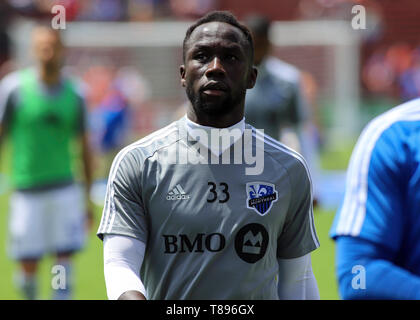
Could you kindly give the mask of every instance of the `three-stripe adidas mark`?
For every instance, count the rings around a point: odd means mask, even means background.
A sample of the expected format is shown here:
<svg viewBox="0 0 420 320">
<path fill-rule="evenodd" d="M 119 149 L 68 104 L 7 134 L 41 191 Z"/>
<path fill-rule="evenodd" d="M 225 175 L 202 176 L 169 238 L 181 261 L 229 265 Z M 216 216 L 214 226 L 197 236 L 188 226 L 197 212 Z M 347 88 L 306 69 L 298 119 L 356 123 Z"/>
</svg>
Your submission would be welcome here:
<svg viewBox="0 0 420 320">
<path fill-rule="evenodd" d="M 180 184 L 178 184 L 170 191 L 169 191 L 166 197 L 166 200 L 186 200 L 190 198 L 190 197 L 183 189 Z"/>
</svg>

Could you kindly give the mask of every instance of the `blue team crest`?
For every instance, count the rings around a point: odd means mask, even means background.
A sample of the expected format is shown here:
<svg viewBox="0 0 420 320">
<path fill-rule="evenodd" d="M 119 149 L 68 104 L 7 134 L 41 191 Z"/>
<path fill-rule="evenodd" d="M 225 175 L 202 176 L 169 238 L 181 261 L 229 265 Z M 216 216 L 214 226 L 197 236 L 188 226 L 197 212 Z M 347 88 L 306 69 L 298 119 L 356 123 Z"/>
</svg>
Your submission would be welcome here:
<svg viewBox="0 0 420 320">
<path fill-rule="evenodd" d="M 278 194 L 275 189 L 275 185 L 270 183 L 262 182 L 252 182 L 246 184 L 247 200 L 247 208 L 255 210 L 258 214 L 263 216 L 269 212 L 274 202 L 278 201 Z"/>
</svg>

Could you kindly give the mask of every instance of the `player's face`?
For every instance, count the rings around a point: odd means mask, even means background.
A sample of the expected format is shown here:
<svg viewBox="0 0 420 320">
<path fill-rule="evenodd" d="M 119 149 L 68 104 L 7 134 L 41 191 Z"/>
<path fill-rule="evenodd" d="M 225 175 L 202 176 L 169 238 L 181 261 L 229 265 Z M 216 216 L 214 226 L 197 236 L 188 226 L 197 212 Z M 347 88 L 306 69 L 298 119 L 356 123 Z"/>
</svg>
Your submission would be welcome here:
<svg viewBox="0 0 420 320">
<path fill-rule="evenodd" d="M 186 88 L 186 92 L 196 114 L 202 113 L 212 116 L 225 115 L 239 108 L 243 108 L 246 89 L 254 87 L 256 72 L 250 60 L 250 52 L 246 42 L 245 37 L 239 29 L 226 23 L 220 22 L 211 22 L 198 26 L 192 33 L 185 52 L 185 65 L 181 65 L 181 83 Z"/>
<path fill-rule="evenodd" d="M 34 31 L 33 38 L 33 48 L 35 57 L 40 64 L 50 67 L 54 67 L 59 65 L 61 61 L 62 53 L 62 45 L 59 36 L 53 31 L 41 28 Z"/>
</svg>

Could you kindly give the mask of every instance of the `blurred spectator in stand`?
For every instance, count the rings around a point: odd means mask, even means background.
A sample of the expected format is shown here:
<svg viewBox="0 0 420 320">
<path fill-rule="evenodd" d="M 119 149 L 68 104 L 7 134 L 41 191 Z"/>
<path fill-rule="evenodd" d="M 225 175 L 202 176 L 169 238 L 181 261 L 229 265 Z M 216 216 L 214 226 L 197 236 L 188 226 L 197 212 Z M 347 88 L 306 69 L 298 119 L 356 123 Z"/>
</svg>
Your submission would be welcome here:
<svg viewBox="0 0 420 320">
<path fill-rule="evenodd" d="M 402 43 L 397 43 L 388 47 L 378 49 L 370 56 L 362 70 L 362 78 L 367 90 L 370 94 L 392 98 L 400 102 L 411 100 L 420 96 L 420 49 L 418 48 L 413 50 L 408 44 Z"/>
<path fill-rule="evenodd" d="M 370 94 L 377 95 L 381 95 L 392 92 L 393 90 L 394 79 L 395 77 L 393 66 L 386 59 L 386 49 L 380 49 L 371 55 L 365 64 L 362 68 L 362 80 L 367 89 Z"/>
<path fill-rule="evenodd" d="M 401 89 L 401 97 L 403 101 L 407 101 L 416 98 L 420 97 L 420 47 L 418 47 L 412 51 L 412 57 L 410 66 L 405 70 L 401 74 L 399 78 L 399 85 Z"/>
<path fill-rule="evenodd" d="M 201 16 L 208 12 L 216 9 L 218 0 L 169 0 L 170 6 L 174 15 L 179 18 L 196 18 Z"/>
<path fill-rule="evenodd" d="M 101 65 L 90 67 L 84 75 L 84 79 L 88 88 L 87 100 L 89 108 L 89 122 L 92 133 L 92 143 L 101 163 L 103 161 L 99 175 L 102 177 L 107 176 L 112 160 L 122 145 L 126 143 L 127 136 L 130 123 L 130 108 L 129 103 L 120 86 L 116 77 L 116 70 L 110 66 Z"/>
<path fill-rule="evenodd" d="M 97 21 L 123 21 L 127 20 L 128 14 L 128 0 L 91 0 L 87 1 L 80 1 L 81 8 L 77 20 Z"/>
<path fill-rule="evenodd" d="M 405 43 L 396 43 L 388 48 L 385 55 L 386 63 L 392 70 L 393 79 L 392 88 L 392 92 L 393 96 L 399 100 L 397 101 L 405 100 L 403 96 L 400 80 L 402 75 L 411 67 L 413 59 L 413 51 L 411 46 Z"/>
<path fill-rule="evenodd" d="M 81 0 L 6 0 L 7 3 L 19 13 L 25 16 L 36 18 L 51 18 L 51 10 L 54 5 L 61 5 L 65 7 L 66 11 L 66 21 L 73 21 L 78 14 Z"/>
<path fill-rule="evenodd" d="M 149 82 L 142 74 L 139 69 L 135 66 L 126 66 L 118 69 L 116 75 L 116 83 L 127 99 L 130 105 L 135 109 L 141 109 L 141 107 L 151 99 L 151 86 Z"/>
<path fill-rule="evenodd" d="M 155 10 L 155 3 L 159 1 L 160 0 L 129 0 L 128 7 L 128 15 L 130 20 L 133 21 L 152 21 L 154 18 L 156 13 Z"/>
<path fill-rule="evenodd" d="M 129 0 L 128 7 L 128 12 L 129 20 L 134 21 L 151 21 L 157 18 L 168 16 L 172 16 L 172 13 L 170 11 L 169 4 L 167 0 Z"/>
</svg>

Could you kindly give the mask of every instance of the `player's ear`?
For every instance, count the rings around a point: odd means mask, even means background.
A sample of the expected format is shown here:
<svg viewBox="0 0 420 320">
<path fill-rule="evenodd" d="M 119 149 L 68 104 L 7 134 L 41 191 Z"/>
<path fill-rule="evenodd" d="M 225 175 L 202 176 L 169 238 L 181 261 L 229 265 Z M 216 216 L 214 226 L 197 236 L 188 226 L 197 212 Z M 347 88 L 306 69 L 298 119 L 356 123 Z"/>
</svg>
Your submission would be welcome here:
<svg viewBox="0 0 420 320">
<path fill-rule="evenodd" d="M 180 67 L 181 83 L 182 87 L 186 87 L 185 71 L 185 65 L 181 65 Z"/>
<path fill-rule="evenodd" d="M 248 78 L 247 89 L 252 89 L 255 85 L 258 73 L 258 71 L 256 67 L 252 66 L 249 72 Z"/>
</svg>

